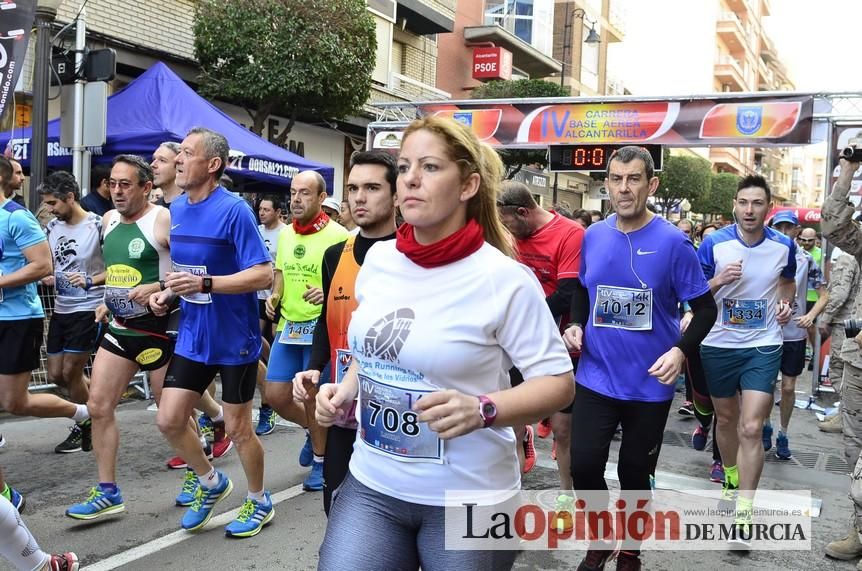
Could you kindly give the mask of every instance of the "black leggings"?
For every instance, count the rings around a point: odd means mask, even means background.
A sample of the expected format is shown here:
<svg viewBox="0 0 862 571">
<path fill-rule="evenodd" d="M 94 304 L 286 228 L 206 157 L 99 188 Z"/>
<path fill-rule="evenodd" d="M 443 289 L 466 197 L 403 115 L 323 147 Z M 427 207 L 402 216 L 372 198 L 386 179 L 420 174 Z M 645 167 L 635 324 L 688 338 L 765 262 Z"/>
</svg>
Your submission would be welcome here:
<svg viewBox="0 0 862 571">
<path fill-rule="evenodd" d="M 323 499 L 325 514 L 329 516 L 333 492 L 338 488 L 347 476 L 350 459 L 352 455 L 354 443 L 356 438 L 356 430 L 333 425 L 328 430 L 324 462 L 324 482 Z"/>
<path fill-rule="evenodd" d="M 609 454 L 610 444 L 618 424 L 622 424 L 622 441 L 619 453 L 618 474 L 621 490 L 650 490 L 649 477 L 660 449 L 667 417 L 672 401 L 660 402 L 626 401 L 604 396 L 578 384 L 572 418 L 571 469 L 575 490 L 607 490 L 604 473 Z"/>
</svg>

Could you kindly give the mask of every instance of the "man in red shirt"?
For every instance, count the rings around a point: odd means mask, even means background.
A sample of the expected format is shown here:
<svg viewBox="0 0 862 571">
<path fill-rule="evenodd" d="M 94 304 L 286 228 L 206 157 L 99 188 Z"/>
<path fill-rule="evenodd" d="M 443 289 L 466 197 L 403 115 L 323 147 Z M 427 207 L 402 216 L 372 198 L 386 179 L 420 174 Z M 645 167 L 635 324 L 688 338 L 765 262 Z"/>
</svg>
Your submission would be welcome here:
<svg viewBox="0 0 862 571">
<path fill-rule="evenodd" d="M 584 228 L 576 222 L 540 207 L 524 184 L 506 180 L 497 204 L 502 221 L 517 240 L 518 260 L 532 269 L 542 286 L 549 307 L 555 319 L 564 328 L 570 320 L 569 311 L 573 290 L 579 274 L 581 247 L 584 235 Z M 573 485 L 570 470 L 570 433 L 572 404 L 551 417 L 551 427 L 554 434 L 556 455 L 562 490 L 571 490 Z M 519 373 L 512 369 L 513 384 L 519 383 Z M 572 355 L 573 365 L 577 370 L 577 355 Z M 525 472 L 532 467 L 528 456 Z M 527 439 L 533 427 L 527 427 Z"/>
</svg>

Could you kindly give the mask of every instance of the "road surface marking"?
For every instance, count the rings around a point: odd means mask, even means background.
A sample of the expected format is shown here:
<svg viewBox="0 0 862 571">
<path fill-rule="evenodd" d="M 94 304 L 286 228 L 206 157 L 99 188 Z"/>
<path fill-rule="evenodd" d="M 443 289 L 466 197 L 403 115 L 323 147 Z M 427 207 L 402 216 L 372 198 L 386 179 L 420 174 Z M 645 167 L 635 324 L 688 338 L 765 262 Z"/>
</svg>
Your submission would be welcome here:
<svg viewBox="0 0 862 571">
<path fill-rule="evenodd" d="M 189 532 L 182 529 L 97 562 L 87 567 L 81 567 L 82 571 L 109 571 L 143 558 L 197 536 L 201 533 L 195 533 Z M 210 531 L 216 527 L 225 526 L 236 518 L 239 512 L 239 507 L 213 517 L 203 531 Z M 272 503 L 275 505 L 298 496 L 303 493 L 302 485 L 300 484 L 272 495 Z"/>
</svg>

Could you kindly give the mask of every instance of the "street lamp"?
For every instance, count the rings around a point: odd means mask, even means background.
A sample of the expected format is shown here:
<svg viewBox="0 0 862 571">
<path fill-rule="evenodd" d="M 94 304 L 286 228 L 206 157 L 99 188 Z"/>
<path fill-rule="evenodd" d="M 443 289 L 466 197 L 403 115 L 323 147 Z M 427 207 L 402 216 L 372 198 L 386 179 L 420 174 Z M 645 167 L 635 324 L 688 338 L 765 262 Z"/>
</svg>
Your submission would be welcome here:
<svg viewBox="0 0 862 571">
<path fill-rule="evenodd" d="M 35 212 L 39 202 L 38 188 L 46 176 L 47 168 L 47 134 L 48 112 L 48 92 L 50 84 L 51 44 L 51 26 L 56 17 L 61 0 L 38 0 L 35 13 L 36 33 L 36 42 L 34 68 L 32 124 L 32 134 L 30 144 L 30 169 L 29 208 Z"/>
<path fill-rule="evenodd" d="M 601 42 L 600 37 L 595 28 L 596 22 L 589 20 L 586 16 L 586 11 L 581 8 L 576 8 L 571 13 L 571 3 L 567 3 L 564 29 L 562 66 L 560 76 L 560 85 L 564 86 L 564 81 L 566 69 L 566 63 L 568 59 L 571 48 L 572 22 L 575 19 L 580 19 L 590 24 L 590 29 L 587 36 L 584 40 L 584 44 L 594 45 Z"/>
</svg>

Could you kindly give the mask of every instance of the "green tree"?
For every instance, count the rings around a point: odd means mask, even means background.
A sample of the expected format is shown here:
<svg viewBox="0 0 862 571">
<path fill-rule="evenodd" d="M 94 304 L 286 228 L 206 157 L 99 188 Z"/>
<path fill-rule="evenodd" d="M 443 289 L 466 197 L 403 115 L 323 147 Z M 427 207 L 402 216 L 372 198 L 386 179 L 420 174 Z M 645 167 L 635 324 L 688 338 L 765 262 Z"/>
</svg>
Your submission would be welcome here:
<svg viewBox="0 0 862 571">
<path fill-rule="evenodd" d="M 470 96 L 474 99 L 509 99 L 553 97 L 571 96 L 569 92 L 558 84 L 542 80 L 522 79 L 524 80 L 491 81 L 476 88 Z M 507 169 L 506 179 L 514 177 L 524 166 L 533 164 L 542 169 L 547 166 L 547 149 L 537 150 L 510 149 L 498 151 Z"/>
<path fill-rule="evenodd" d="M 731 173 L 712 173 L 712 182 L 710 190 L 704 197 L 693 204 L 693 210 L 701 214 L 708 215 L 718 215 L 723 216 L 729 219 L 732 215 L 733 205 L 733 200 L 739 180 L 738 176 Z"/>
<path fill-rule="evenodd" d="M 244 107 L 252 119 L 252 131 L 261 135 L 268 115 L 277 112 L 290 120 L 275 142 L 282 145 L 297 119 L 337 120 L 360 112 L 370 93 L 371 75 L 375 60 L 376 33 L 373 19 L 366 9 L 365 0 L 198 0 L 196 4 L 194 23 L 195 53 L 201 67 L 200 90 L 205 97 L 226 99 Z"/>
<path fill-rule="evenodd" d="M 696 201 L 709 191 L 711 183 L 711 166 L 709 161 L 700 157 L 686 156 L 665 156 L 663 169 L 659 176 L 659 187 L 654 196 L 657 203 L 666 217 L 672 209 L 678 207 L 683 200 Z"/>
</svg>

